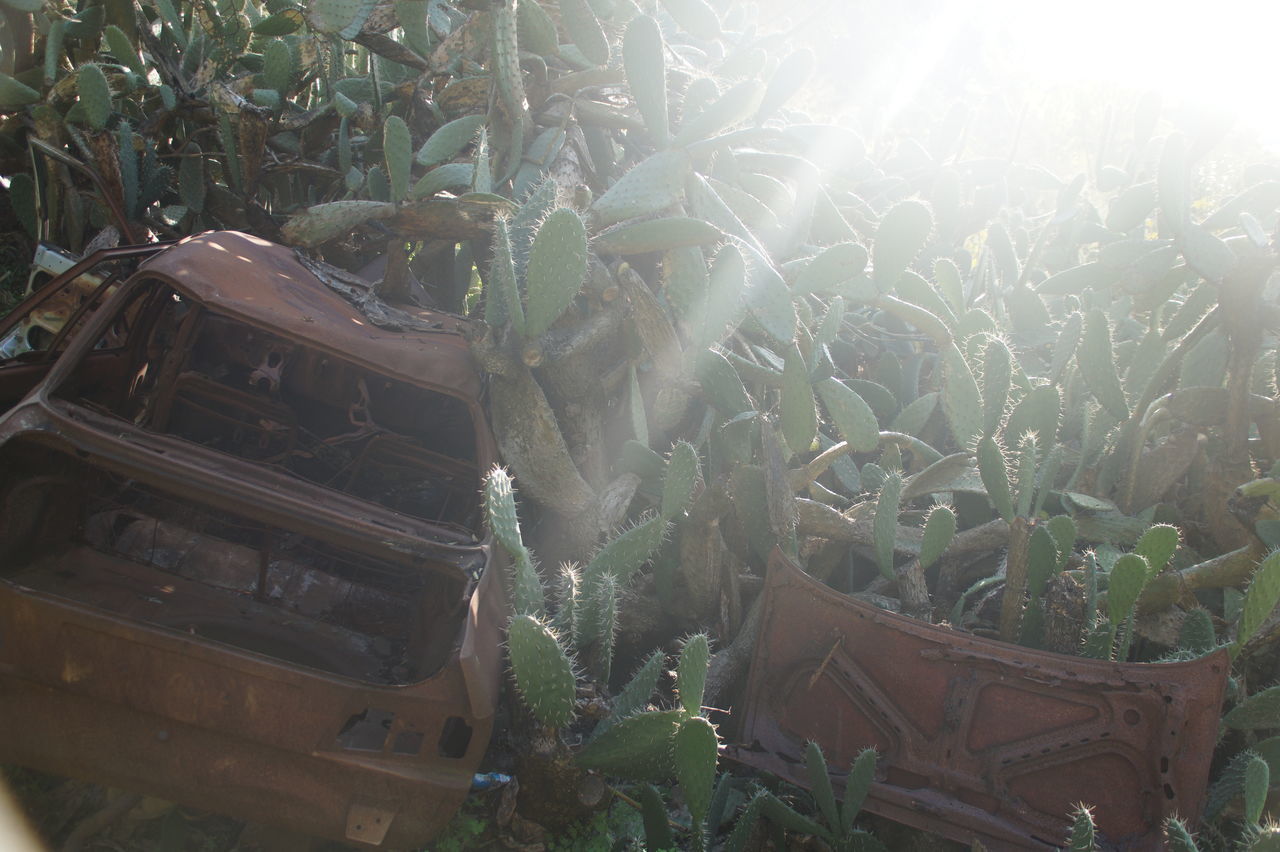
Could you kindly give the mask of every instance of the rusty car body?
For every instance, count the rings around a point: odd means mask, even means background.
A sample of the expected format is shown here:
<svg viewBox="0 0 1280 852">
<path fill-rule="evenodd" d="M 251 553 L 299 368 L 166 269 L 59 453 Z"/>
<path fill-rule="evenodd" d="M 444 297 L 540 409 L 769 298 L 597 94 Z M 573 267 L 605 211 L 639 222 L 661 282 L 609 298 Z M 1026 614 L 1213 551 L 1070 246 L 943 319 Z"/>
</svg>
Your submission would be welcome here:
<svg viewBox="0 0 1280 852">
<path fill-rule="evenodd" d="M 481 526 L 480 477 L 497 457 L 481 404 L 482 384 L 456 316 L 405 310 L 398 328 L 378 327 L 293 251 L 241 233 L 214 231 L 173 244 L 102 251 L 48 283 L 0 324 L 0 663 L 0 760 L 150 792 L 167 799 L 347 842 L 418 846 L 439 832 L 464 798 L 489 739 L 499 690 L 504 590 Z"/>
<path fill-rule="evenodd" d="M 1161 826 L 1173 814 L 1193 821 L 1200 812 L 1216 738 L 1229 661 L 1224 650 L 1187 662 L 1155 664 L 1113 663 L 1033 650 L 922 623 L 833 591 L 775 550 L 766 579 L 761 629 L 750 671 L 745 703 L 734 710 L 740 724 L 729 757 L 806 787 L 810 784 L 802 761 L 807 740 L 819 743 L 835 776 L 843 774 L 864 747 L 879 751 L 877 776 L 864 807 L 874 813 L 966 843 L 979 839 L 989 850 L 1061 848 L 1077 803 L 1092 804 L 1103 849 L 1163 849 Z"/>
</svg>

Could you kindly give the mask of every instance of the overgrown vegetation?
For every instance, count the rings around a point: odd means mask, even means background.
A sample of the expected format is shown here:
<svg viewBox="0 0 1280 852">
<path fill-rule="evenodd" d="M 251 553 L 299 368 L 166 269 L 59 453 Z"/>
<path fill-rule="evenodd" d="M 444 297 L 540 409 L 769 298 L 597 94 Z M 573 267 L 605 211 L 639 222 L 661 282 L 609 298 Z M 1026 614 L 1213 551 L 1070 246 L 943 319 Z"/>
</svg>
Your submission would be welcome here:
<svg viewBox="0 0 1280 852">
<path fill-rule="evenodd" d="M 373 277 L 384 300 L 435 305 L 476 318 L 475 355 L 490 376 L 490 415 L 542 567 L 523 542 L 505 473 L 488 480 L 494 531 L 515 565 L 512 658 L 542 770 L 581 781 L 584 766 L 655 783 L 676 778 L 693 827 L 663 841 L 662 792 L 639 787 L 652 843 L 739 848 L 751 828 L 728 829 L 735 810 L 842 848 L 859 848 L 851 815 L 820 789 L 804 815 L 715 773 L 716 731 L 703 714 L 742 673 L 755 635 L 751 608 L 766 554 L 779 546 L 829 585 L 931 621 L 1060 652 L 1139 662 L 1198 655 L 1229 644 L 1235 663 L 1220 759 L 1198 848 L 1266 843 L 1265 803 L 1280 753 L 1275 610 L 1280 586 L 1280 421 L 1274 273 L 1280 173 L 1266 166 L 1244 171 L 1230 196 L 1205 203 L 1197 173 L 1213 138 L 1174 129 L 1151 97 L 1109 127 L 1089 174 L 1060 176 L 1017 161 L 961 158 L 954 139 L 904 140 L 882 156 L 845 128 L 821 124 L 790 106 L 811 71 L 812 55 L 784 46 L 743 4 L 698 0 L 498 0 L 451 5 L 441 0 L 226 0 L 58 3 L 1 0 L 0 171 L 24 232 L 79 251 L 94 241 L 176 236 L 207 228 L 237 228 L 298 246 Z M 551 822 L 583 815 L 578 785 L 525 784 L 520 810 Z M 673 709 L 655 709 L 666 645 L 693 633 L 682 646 Z M 1092 823 L 1082 807 L 1069 844 L 1092 848 Z M 1172 848 L 1196 848 L 1181 822 L 1167 827 Z"/>
</svg>

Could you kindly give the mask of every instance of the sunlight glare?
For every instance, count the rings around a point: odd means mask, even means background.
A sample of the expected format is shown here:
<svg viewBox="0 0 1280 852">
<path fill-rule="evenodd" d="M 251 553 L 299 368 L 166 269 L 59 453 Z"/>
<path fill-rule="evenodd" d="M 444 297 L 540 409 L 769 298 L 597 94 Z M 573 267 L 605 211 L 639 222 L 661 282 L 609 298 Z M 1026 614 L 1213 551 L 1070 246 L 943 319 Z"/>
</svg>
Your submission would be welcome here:
<svg viewBox="0 0 1280 852">
<path fill-rule="evenodd" d="M 1052 84 L 1105 83 L 1136 90 L 1156 90 L 1172 103 L 1222 111 L 1258 133 L 1261 142 L 1280 149 L 1280 116 L 1275 95 L 1275 43 L 1280 30 L 1280 4 L 1244 1 L 1163 3 L 1086 0 L 1069 4 L 1005 0 L 989 11 L 1007 39 L 1010 65 L 1033 78 Z"/>
</svg>

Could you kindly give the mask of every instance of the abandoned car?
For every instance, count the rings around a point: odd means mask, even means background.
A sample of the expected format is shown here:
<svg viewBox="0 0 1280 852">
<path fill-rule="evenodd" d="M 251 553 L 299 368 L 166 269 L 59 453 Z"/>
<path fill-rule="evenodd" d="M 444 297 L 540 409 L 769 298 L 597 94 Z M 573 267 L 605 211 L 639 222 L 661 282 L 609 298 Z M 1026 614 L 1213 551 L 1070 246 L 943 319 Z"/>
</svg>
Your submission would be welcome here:
<svg viewBox="0 0 1280 852">
<path fill-rule="evenodd" d="M 214 231 L 173 244 L 102 250 L 44 285 L 0 324 L 0 707 L 0 760 L 154 793 L 164 798 L 349 842 L 418 846 L 442 829 L 466 794 L 490 736 L 499 687 L 504 590 L 482 530 L 479 479 L 497 457 L 481 404 L 482 381 L 454 315 L 399 310 L 397 322 L 377 324 L 334 289 L 323 268 L 263 239 Z"/>
</svg>

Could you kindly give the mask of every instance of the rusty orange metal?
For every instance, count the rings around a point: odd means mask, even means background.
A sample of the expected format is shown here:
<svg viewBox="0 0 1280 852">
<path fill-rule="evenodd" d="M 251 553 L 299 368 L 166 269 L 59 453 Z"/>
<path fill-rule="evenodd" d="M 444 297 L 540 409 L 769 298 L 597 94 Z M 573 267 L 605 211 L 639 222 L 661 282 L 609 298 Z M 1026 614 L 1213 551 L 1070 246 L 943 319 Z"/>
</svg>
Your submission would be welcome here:
<svg viewBox="0 0 1280 852">
<path fill-rule="evenodd" d="M 1162 664 L 1110 663 L 1027 649 L 918 622 L 838 593 L 809 576 L 775 550 L 766 579 L 762 628 L 751 667 L 744 705 L 734 710 L 739 726 L 730 758 L 808 787 L 803 765 L 804 743 L 816 740 L 838 780 L 863 748 L 875 747 L 881 755 L 866 810 L 963 842 L 979 840 L 990 849 L 1048 849 L 1062 846 L 1077 802 L 1093 805 L 1103 849 L 1161 849 L 1161 823 L 1171 814 L 1194 820 L 1203 802 L 1229 664 L 1224 650 L 1193 661 Z"/>
<path fill-rule="evenodd" d="M 482 381 L 462 335 L 465 319 L 428 311 L 399 311 L 376 322 L 352 304 L 352 281 L 325 281 L 328 271 L 286 249 L 244 234 L 221 231 L 133 254 L 151 256 L 129 275 L 117 274 L 101 289 L 101 308 L 70 325 L 65 347 L 0 361 L 0 387 L 14 404 L 0 422 L 0 760 L 143 791 L 186 804 L 352 843 L 420 847 L 442 830 L 467 794 L 491 733 L 502 671 L 501 632 L 507 608 L 501 573 L 480 524 L 479 483 L 497 455 L 481 404 Z M 31 304 L 47 304 L 87 268 L 84 263 L 40 290 Z"/>
</svg>

